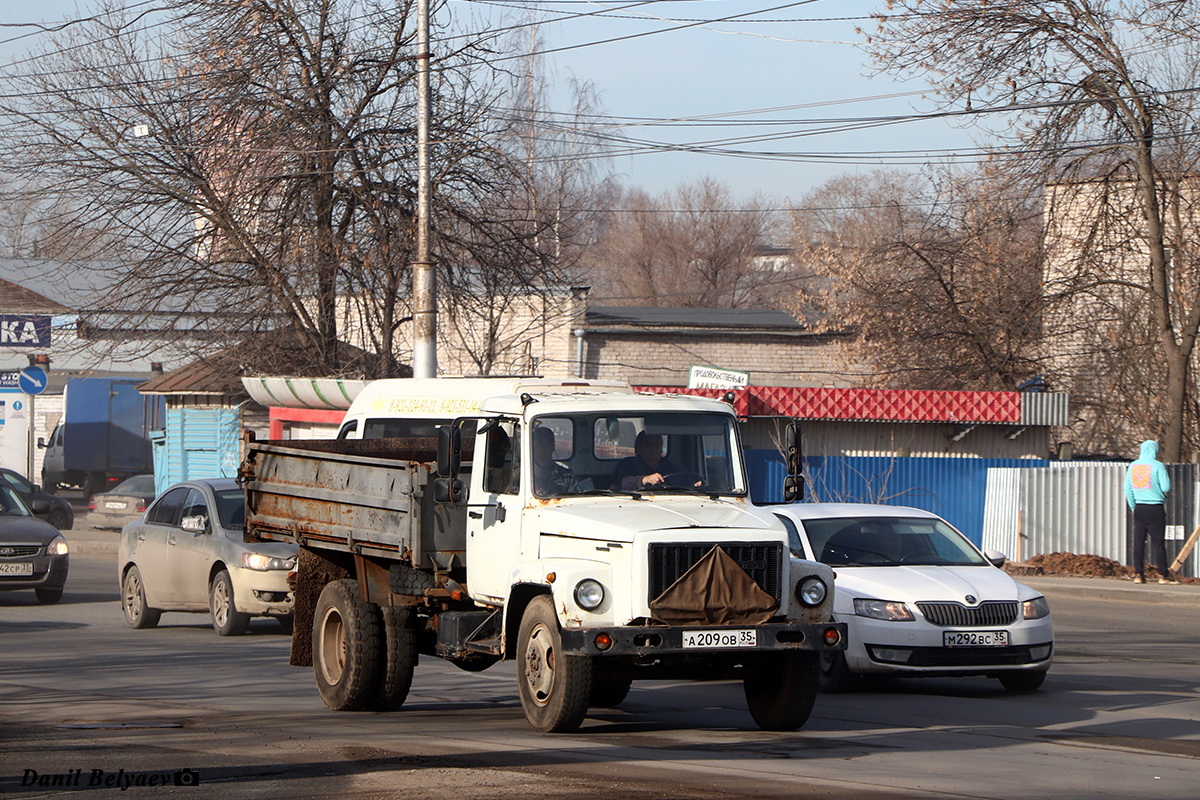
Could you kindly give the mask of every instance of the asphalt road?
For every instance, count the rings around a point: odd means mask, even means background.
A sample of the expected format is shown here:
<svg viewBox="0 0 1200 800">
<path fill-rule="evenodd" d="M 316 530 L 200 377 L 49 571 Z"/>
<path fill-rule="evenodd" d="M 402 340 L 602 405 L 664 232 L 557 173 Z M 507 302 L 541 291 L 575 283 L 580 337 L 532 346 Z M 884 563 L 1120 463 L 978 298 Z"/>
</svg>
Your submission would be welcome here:
<svg viewBox="0 0 1200 800">
<path fill-rule="evenodd" d="M 165 614 L 159 628 L 136 632 L 125 627 L 118 600 L 113 554 L 84 548 L 73 559 L 66 594 L 58 606 L 38 606 L 32 592 L 0 593 L 0 798 L 57 797 L 80 791 L 124 795 L 119 782 L 133 781 L 129 794 L 197 798 L 606 798 L 810 797 L 815 798 L 1185 798 L 1195 796 L 1200 766 L 1200 628 L 1195 607 L 1099 597 L 1048 589 L 1057 631 L 1057 661 L 1040 693 L 1008 694 L 992 679 L 883 681 L 858 694 L 820 696 L 812 719 L 801 732 L 783 735 L 756 730 L 737 683 L 638 683 L 621 709 L 597 711 L 575 735 L 540 735 L 527 726 L 519 706 L 511 662 L 474 675 L 432 659 L 422 660 L 405 709 L 391 714 L 335 713 L 321 705 L 310 670 L 287 666 L 289 638 L 273 620 L 256 620 L 245 637 L 219 638 L 202 615 Z M 176 778 L 199 786 L 148 785 Z"/>
</svg>

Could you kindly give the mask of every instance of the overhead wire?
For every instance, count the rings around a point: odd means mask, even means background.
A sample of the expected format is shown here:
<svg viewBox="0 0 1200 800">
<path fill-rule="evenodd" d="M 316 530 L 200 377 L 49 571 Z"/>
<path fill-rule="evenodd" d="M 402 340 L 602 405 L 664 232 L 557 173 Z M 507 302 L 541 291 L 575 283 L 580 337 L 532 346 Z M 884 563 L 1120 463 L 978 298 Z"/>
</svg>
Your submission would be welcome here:
<svg viewBox="0 0 1200 800">
<path fill-rule="evenodd" d="M 969 110 L 941 110 L 933 112 L 836 118 L 747 120 L 739 117 L 799 109 L 927 94 L 922 91 L 895 93 L 868 98 L 847 98 L 820 103 L 798 104 L 773 108 L 657 119 L 585 114 L 574 117 L 597 122 L 597 129 L 589 130 L 554 122 L 568 114 L 538 110 L 533 122 L 543 130 L 591 138 L 600 146 L 587 158 L 610 159 L 660 153 L 681 152 L 731 158 L 809 163 L 859 163 L 865 161 L 903 165 L 923 164 L 932 159 L 988 159 L 1003 151 L 993 147 L 963 147 L 908 150 L 881 150 L 813 152 L 747 149 L 751 145 L 866 130 L 886 126 L 990 114 L 1007 114 L 1071 103 L 1096 103 L 1090 99 L 992 107 Z M 788 130 L 682 142 L 666 142 L 614 133 L 610 129 L 645 128 L 712 127 L 792 127 Z M 804 0 L 765 9 L 761 8 L 702 22 L 732 19 L 820 1 Z M 147 109 L 145 101 L 124 106 L 117 104 L 96 108 L 96 112 L 113 114 Z M 127 86 L 152 85 L 167 78 L 149 78 L 141 82 L 132 82 Z M 533 156 L 533 163 L 554 163 L 556 156 Z M 620 4 L 621 9 L 654 4 L 655 0 Z M 20 99 L 32 96 L 28 93 L 0 95 L 0 99 Z M 105 91 L 105 84 L 77 88 L 81 91 Z M 507 122 L 528 123 L 529 116 L 509 116 Z M 1196 86 L 1157 94 L 1169 94 L 1198 91 Z M 146 0 L 129 7 L 138 8 L 155 5 L 156 0 Z M 66 22 L 62 25 L 98 19 L 94 16 Z M 675 28 L 641 33 L 637 36 L 668 32 Z M 288 151 L 270 147 L 266 152 L 280 154 Z M 1063 152 L 1078 149 L 1081 145 L 1063 146 Z M 31 116 L 56 112 L 33 110 Z M 574 17 L 578 18 L 598 13 L 593 10 Z M 0 128 L 21 123 L 3 122 Z M 161 105 L 169 106 L 175 101 L 166 99 Z M 616 40 L 606 39 L 589 44 L 598 44 Z M 524 134 L 512 133 L 513 139 Z"/>
</svg>

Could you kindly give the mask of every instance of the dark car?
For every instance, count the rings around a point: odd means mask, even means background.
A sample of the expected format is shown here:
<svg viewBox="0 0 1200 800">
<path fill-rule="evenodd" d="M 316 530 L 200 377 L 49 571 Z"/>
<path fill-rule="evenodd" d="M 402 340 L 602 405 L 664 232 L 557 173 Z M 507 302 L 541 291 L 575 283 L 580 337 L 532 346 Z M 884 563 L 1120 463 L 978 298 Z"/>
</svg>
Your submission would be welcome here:
<svg viewBox="0 0 1200 800">
<path fill-rule="evenodd" d="M 10 469 L 0 467 L 0 474 L 13 488 L 35 515 L 60 531 L 69 530 L 73 527 L 74 511 L 67 499 L 45 492 L 39 484 L 34 484 L 24 477 Z"/>
<path fill-rule="evenodd" d="M 67 540 L 59 532 L 45 522 L 34 517 L 15 490 L 6 481 L 0 480 L 0 591 L 33 589 L 41 603 L 56 603 L 61 599 L 68 573 L 69 560 Z"/>
<path fill-rule="evenodd" d="M 140 517 L 156 496 L 154 475 L 145 474 L 128 478 L 108 492 L 94 495 L 89 501 L 89 524 L 96 528 L 119 529 L 128 523 Z"/>
</svg>

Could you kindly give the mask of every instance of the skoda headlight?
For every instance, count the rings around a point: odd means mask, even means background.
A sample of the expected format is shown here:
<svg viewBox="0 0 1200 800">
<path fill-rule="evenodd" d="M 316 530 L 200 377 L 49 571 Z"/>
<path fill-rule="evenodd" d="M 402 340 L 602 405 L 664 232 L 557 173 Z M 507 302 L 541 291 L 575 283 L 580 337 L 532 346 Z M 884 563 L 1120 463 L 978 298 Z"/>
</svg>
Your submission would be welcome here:
<svg viewBox="0 0 1200 800">
<path fill-rule="evenodd" d="M 56 535 L 47 546 L 46 551 L 48 555 L 67 555 L 69 551 L 68 544 L 65 538 L 61 535 Z"/>
<path fill-rule="evenodd" d="M 912 621 L 914 617 L 904 602 L 856 598 L 854 602 L 855 615 L 889 621 Z"/>
<path fill-rule="evenodd" d="M 1023 606 L 1023 615 L 1025 620 L 1034 620 L 1043 618 L 1049 616 L 1050 611 L 1048 602 L 1044 596 L 1041 596 L 1030 600 L 1024 601 Z"/>
<path fill-rule="evenodd" d="M 605 596 L 604 588 L 599 582 L 593 579 L 584 579 L 577 584 L 574 591 L 574 600 L 579 607 L 592 612 L 601 605 Z"/>
<path fill-rule="evenodd" d="M 242 566 L 246 568 L 259 571 L 278 570 L 289 570 L 293 568 L 294 564 L 294 559 L 290 558 L 285 558 L 273 557 L 257 553 L 244 553 L 242 560 Z"/>
<path fill-rule="evenodd" d="M 814 607 L 818 606 L 825 600 L 828 591 L 825 582 L 816 576 L 809 576 L 796 584 L 795 595 L 798 601 L 805 606 Z"/>
</svg>

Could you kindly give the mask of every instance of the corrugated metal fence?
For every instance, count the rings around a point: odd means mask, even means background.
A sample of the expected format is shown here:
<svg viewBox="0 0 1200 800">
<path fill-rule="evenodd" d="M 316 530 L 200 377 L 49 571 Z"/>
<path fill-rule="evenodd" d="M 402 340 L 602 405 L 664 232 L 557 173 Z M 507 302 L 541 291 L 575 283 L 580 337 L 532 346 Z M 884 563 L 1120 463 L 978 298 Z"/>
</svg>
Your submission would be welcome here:
<svg viewBox="0 0 1200 800">
<path fill-rule="evenodd" d="M 1123 493 L 1126 464 L 1066 462 L 1032 469 L 992 468 L 988 475 L 982 547 L 1001 550 L 1016 559 L 1057 552 L 1098 555 L 1127 565 L 1132 562 L 1132 519 Z M 1198 496 L 1197 464 L 1167 464 L 1173 490 L 1167 495 L 1167 556 L 1172 561 L 1197 523 Z M 1180 570 L 1185 576 L 1198 577 L 1199 558 L 1193 552 Z"/>
<path fill-rule="evenodd" d="M 156 437 L 154 450 L 155 484 L 158 492 L 179 481 L 202 478 L 235 477 L 238 465 L 240 424 L 240 409 L 186 409 L 169 409 L 165 436 Z"/>
<path fill-rule="evenodd" d="M 918 507 L 941 515 L 983 548 L 1000 550 L 1015 559 L 1056 552 L 1099 555 L 1128 565 L 1132 561 L 1131 517 L 1125 503 L 1123 485 L 1126 464 L 1015 459 L 968 459 L 873 457 L 806 457 L 807 501 L 875 502 Z M 1196 464 L 1167 465 L 1173 486 L 1167 503 L 1168 558 L 1173 560 L 1197 523 L 1200 503 Z M 752 497 L 758 503 L 781 503 L 785 470 L 779 452 L 767 450 L 747 451 Z M 1200 557 L 1194 552 L 1182 567 L 1183 574 L 1200 578 Z"/>
</svg>

